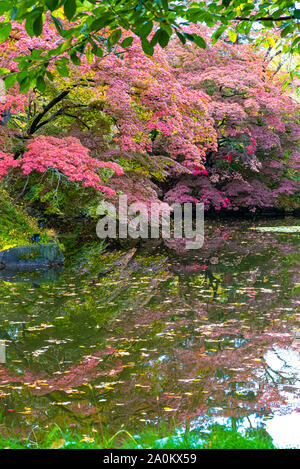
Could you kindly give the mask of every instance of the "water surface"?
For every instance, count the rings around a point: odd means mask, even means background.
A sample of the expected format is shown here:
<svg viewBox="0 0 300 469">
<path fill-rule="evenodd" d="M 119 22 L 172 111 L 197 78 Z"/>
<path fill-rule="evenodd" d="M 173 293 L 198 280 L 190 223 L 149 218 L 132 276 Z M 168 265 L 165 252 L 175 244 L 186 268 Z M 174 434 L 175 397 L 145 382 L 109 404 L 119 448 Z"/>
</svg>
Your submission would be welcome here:
<svg viewBox="0 0 300 469">
<path fill-rule="evenodd" d="M 5 363 L 0 364 L 0 402 L 1 424 L 18 431 L 31 431 L 32 427 L 46 428 L 55 423 L 89 432 L 93 429 L 106 428 L 112 433 L 124 425 L 127 430 L 137 433 L 147 424 L 163 422 L 180 424 L 188 419 L 194 428 L 216 422 L 236 427 L 261 426 L 283 447 L 300 445 L 300 435 L 295 431 L 288 437 L 287 431 L 300 426 L 300 397 L 299 254 L 299 234 L 263 233 L 250 229 L 255 226 L 299 225 L 298 219 L 287 219 L 252 222 L 206 222 L 205 246 L 199 251 L 184 251 L 180 243 L 168 242 L 152 244 L 136 249 L 100 255 L 97 247 L 83 250 L 62 270 L 48 274 L 24 273 L 0 277 L 0 328 L 1 362 L 5 343 Z"/>
</svg>

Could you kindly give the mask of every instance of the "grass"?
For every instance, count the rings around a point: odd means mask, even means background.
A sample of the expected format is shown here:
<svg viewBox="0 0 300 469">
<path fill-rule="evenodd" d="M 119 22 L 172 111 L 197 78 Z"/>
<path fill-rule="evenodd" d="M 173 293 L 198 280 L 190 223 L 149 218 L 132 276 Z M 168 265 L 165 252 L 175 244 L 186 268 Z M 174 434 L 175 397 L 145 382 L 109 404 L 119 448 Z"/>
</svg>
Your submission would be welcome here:
<svg viewBox="0 0 300 469">
<path fill-rule="evenodd" d="M 219 425 L 212 426 L 209 431 L 194 431 L 184 434 L 177 432 L 170 434 L 166 428 L 161 427 L 159 430 L 147 429 L 139 435 L 131 434 L 123 428 L 111 437 L 105 436 L 101 436 L 96 431 L 89 435 L 74 433 L 68 430 L 64 431 L 55 425 L 50 431 L 32 431 L 28 437 L 0 437 L 0 449 L 7 449 L 114 449 L 275 449 L 270 436 L 261 429 L 249 431 L 244 435 L 234 430 L 228 429 Z"/>
</svg>

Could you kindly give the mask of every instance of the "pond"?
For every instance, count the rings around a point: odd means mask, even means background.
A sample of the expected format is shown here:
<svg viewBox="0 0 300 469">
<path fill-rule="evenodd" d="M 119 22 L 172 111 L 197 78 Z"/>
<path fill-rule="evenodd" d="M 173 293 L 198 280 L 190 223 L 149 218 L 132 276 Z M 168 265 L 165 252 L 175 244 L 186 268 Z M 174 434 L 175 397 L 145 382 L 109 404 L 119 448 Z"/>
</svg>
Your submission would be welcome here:
<svg viewBox="0 0 300 469">
<path fill-rule="evenodd" d="M 299 220 L 291 218 L 275 220 L 221 222 L 205 220 L 205 244 L 201 250 L 187 251 L 174 242 L 159 242 L 124 251 L 100 253 L 99 244 L 82 250 L 60 271 L 1 274 L 0 281 L 0 362 L 0 401 L 1 423 L 14 430 L 30 432 L 33 427 L 46 428 L 54 424 L 86 430 L 108 428 L 111 434 L 123 427 L 135 434 L 149 424 L 162 423 L 181 425 L 188 419 L 193 428 L 204 428 L 212 422 L 238 427 L 263 427 L 281 447 L 300 446 L 300 435 L 295 435 L 295 428 L 300 426 L 300 394 L 299 233 L 261 232 L 251 229 L 256 226 L 299 225 Z M 293 425 L 293 435 L 288 434 Z"/>
</svg>

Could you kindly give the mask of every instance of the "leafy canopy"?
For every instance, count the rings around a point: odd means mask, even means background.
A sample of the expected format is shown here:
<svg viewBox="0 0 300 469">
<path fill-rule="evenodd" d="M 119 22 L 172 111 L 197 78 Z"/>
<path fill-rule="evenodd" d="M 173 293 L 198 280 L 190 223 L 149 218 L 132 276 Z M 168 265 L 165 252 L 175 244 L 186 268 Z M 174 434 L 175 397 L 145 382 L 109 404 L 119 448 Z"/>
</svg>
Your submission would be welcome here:
<svg viewBox="0 0 300 469">
<path fill-rule="evenodd" d="M 0 25 L 0 43 L 5 41 L 13 30 L 13 22 L 24 23 L 27 35 L 32 38 L 43 35 L 45 22 L 50 15 L 60 37 L 48 51 L 36 51 L 33 47 L 33 53 L 27 57 L 20 57 L 18 74 L 10 75 L 6 83 L 7 88 L 29 73 L 31 87 L 35 84 L 42 88 L 45 75 L 49 74 L 48 68 L 50 63 L 55 63 L 63 77 L 67 74 L 66 64 L 70 61 L 76 65 L 80 65 L 80 55 L 85 54 L 90 62 L 93 55 L 100 57 L 112 51 L 116 44 L 120 44 L 124 49 L 132 44 L 132 37 L 123 37 L 122 30 L 131 31 L 139 37 L 145 54 L 152 56 L 156 43 L 165 48 L 174 32 L 182 43 L 192 41 L 202 48 L 207 47 L 204 39 L 198 35 L 185 33 L 182 29 L 183 25 L 189 23 L 201 23 L 213 28 L 213 40 L 217 41 L 225 31 L 229 30 L 231 39 L 240 34 L 249 34 L 253 25 L 258 25 L 259 29 L 279 28 L 281 37 L 288 45 L 286 52 L 299 51 L 299 24 L 300 10 L 296 9 L 294 1 L 284 0 L 264 0 L 257 2 L 243 0 L 201 1 L 193 2 L 173 0 L 104 0 L 100 2 L 95 0 L 0 0 L 0 15 L 3 19 Z M 98 32 L 107 27 L 111 30 L 109 37 L 104 39 Z M 3 76 L 11 71 L 2 69 L 0 72 Z"/>
</svg>

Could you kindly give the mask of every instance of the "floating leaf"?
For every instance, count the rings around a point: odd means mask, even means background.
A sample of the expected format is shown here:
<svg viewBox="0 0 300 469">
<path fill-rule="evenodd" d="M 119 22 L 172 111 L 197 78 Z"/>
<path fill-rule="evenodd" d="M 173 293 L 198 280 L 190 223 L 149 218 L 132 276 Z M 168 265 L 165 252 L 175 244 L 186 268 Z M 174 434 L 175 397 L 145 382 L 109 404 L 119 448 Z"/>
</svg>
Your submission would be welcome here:
<svg viewBox="0 0 300 469">
<path fill-rule="evenodd" d="M 252 229 L 264 232 L 270 232 L 289 233 L 295 233 L 300 232 L 300 226 L 281 226 L 277 227 L 260 227 L 252 228 Z"/>
<path fill-rule="evenodd" d="M 65 444 L 65 439 L 61 439 L 54 441 L 51 445 L 51 449 L 58 449 L 62 448 Z"/>
</svg>

